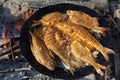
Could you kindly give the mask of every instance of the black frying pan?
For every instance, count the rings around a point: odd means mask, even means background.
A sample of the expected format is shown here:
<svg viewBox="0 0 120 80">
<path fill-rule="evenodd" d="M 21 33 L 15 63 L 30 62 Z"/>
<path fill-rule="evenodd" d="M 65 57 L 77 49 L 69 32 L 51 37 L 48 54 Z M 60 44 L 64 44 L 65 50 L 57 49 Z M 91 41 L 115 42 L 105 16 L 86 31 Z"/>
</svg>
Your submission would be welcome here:
<svg viewBox="0 0 120 80">
<path fill-rule="evenodd" d="M 70 80 L 68 79 L 75 79 L 83 77 L 95 71 L 94 70 L 92 67 L 88 67 L 82 68 L 76 71 L 74 76 L 73 77 L 69 71 L 68 72 L 64 71 L 64 68 L 61 68 L 56 66 L 54 71 L 51 71 L 47 69 L 43 66 L 38 63 L 34 58 L 31 51 L 30 46 L 30 36 L 28 32 L 28 31 L 32 29 L 32 22 L 33 24 L 32 20 L 39 20 L 43 15 L 53 12 L 57 11 L 60 12 L 64 13 L 67 12 L 65 11 L 69 9 L 72 10 L 76 10 L 84 12 L 94 17 L 98 17 L 98 15 L 92 10 L 86 7 L 81 6 L 73 4 L 66 3 L 62 3 L 60 4 L 52 5 L 47 7 L 41 8 L 32 16 L 26 21 L 22 28 L 21 32 L 20 41 L 20 45 L 21 51 L 24 56 L 32 66 L 34 68 L 41 73 L 42 73 L 49 76 L 56 78 L 66 79 Z"/>
</svg>

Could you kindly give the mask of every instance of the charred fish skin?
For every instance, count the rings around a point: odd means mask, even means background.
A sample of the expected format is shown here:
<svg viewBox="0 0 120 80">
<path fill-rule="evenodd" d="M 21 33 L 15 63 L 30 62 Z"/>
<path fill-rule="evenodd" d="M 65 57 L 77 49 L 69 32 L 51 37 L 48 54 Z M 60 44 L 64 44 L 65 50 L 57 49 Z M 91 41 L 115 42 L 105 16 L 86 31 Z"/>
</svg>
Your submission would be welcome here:
<svg viewBox="0 0 120 80">
<path fill-rule="evenodd" d="M 40 38 L 39 38 L 30 32 L 29 32 L 32 38 L 31 45 L 30 43 L 31 50 L 36 60 L 37 61 L 39 61 L 37 62 L 44 66 L 48 69 L 52 71 L 53 71 L 55 67 L 54 60 L 49 53 L 49 51 L 45 45 Z"/>
<path fill-rule="evenodd" d="M 64 32 L 64 33 L 69 35 L 73 40 L 76 40 L 82 44 L 86 44 L 93 48 L 94 48 L 101 52 L 105 59 L 108 60 L 109 60 L 109 58 L 108 54 L 114 54 L 116 53 L 112 50 L 103 46 L 98 42 L 100 41 L 96 41 L 98 40 L 94 38 L 92 34 L 89 34 L 91 33 L 87 31 L 84 27 L 80 27 L 77 25 L 73 23 L 69 22 L 64 22 L 56 24 L 56 27 L 60 30 Z"/>
<path fill-rule="evenodd" d="M 71 44 L 71 49 L 73 54 L 77 60 L 81 60 L 80 59 L 84 61 L 86 63 L 92 65 L 99 74 L 103 75 L 103 72 L 100 70 L 104 69 L 105 71 L 106 67 L 95 62 L 95 60 L 92 55 L 93 54 L 89 52 L 85 47 L 86 46 L 81 45 L 78 41 L 72 41 Z"/>
<path fill-rule="evenodd" d="M 61 36 L 57 30 L 58 29 L 56 29 L 53 27 L 49 27 L 46 32 L 46 34 L 44 38 L 44 41 L 46 45 L 48 48 L 49 49 L 53 51 L 64 63 L 68 66 L 70 71 L 72 74 L 73 75 L 74 75 L 75 69 L 76 68 L 74 64 L 73 62 L 72 64 L 70 57 L 69 59 L 68 55 L 65 54 L 69 54 L 68 53 L 66 49 L 66 42 L 65 41 Z"/>
<path fill-rule="evenodd" d="M 54 12 L 49 14 L 48 14 L 44 16 L 39 20 L 38 21 L 34 20 L 33 19 L 34 24 L 31 26 L 35 26 L 41 24 L 42 26 L 46 26 L 49 27 L 54 26 L 54 24 L 58 23 L 58 22 L 66 20 L 68 17 L 68 16 L 62 13 L 58 12 Z"/>
<path fill-rule="evenodd" d="M 99 27 L 99 23 L 97 18 L 94 18 L 85 13 L 79 11 L 71 10 L 67 10 L 66 13 L 69 17 L 70 21 L 78 25 L 83 26 L 95 32 L 100 33 L 104 36 L 107 34 L 105 33 L 110 31 L 110 28 L 104 27 Z"/>
</svg>

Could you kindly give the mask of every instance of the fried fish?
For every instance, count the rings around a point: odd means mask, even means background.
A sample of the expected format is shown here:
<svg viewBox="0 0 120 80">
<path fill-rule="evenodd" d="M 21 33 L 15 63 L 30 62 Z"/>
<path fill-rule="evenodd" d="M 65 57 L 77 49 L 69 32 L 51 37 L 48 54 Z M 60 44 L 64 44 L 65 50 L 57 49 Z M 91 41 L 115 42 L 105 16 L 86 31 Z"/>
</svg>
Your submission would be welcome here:
<svg viewBox="0 0 120 80">
<path fill-rule="evenodd" d="M 54 62 L 54 58 L 49 54 L 50 52 L 44 43 L 41 39 L 30 32 L 29 32 L 32 38 L 31 45 L 30 43 L 31 50 L 37 62 L 44 66 L 48 69 L 52 71 L 54 70 L 55 66 Z"/>
<path fill-rule="evenodd" d="M 64 32 L 64 33 L 69 35 L 73 40 L 76 40 L 82 44 L 86 44 L 86 45 L 96 49 L 101 52 L 105 59 L 108 60 L 109 60 L 109 58 L 108 54 L 114 54 L 116 53 L 112 50 L 103 46 L 104 45 L 100 44 L 98 40 L 94 37 L 92 36 L 94 35 L 90 34 L 91 33 L 87 31 L 84 27 L 80 27 L 77 25 L 73 23 L 69 22 L 64 22 L 56 24 L 56 27 L 60 30 Z"/>
<path fill-rule="evenodd" d="M 71 49 L 73 54 L 77 60 L 82 60 L 87 64 L 88 64 L 92 65 L 99 74 L 103 75 L 102 71 L 100 70 L 102 69 L 106 69 L 106 67 L 95 62 L 95 60 L 91 53 L 87 50 L 85 46 L 81 45 L 79 42 L 74 40 L 74 41 L 71 42 Z"/>
<path fill-rule="evenodd" d="M 83 26 L 95 32 L 100 33 L 104 36 L 106 35 L 106 32 L 110 31 L 110 28 L 104 27 L 99 27 L 99 23 L 97 18 L 92 17 L 89 15 L 85 13 L 79 11 L 71 10 L 67 10 L 66 13 L 69 17 L 70 21 L 78 25 Z"/>
<path fill-rule="evenodd" d="M 75 64 L 70 61 L 72 60 L 68 57 L 67 44 L 66 39 L 63 38 L 65 37 L 61 37 L 63 36 L 59 33 L 59 31 L 53 27 L 49 27 L 46 32 L 46 33 L 44 37 L 44 41 L 46 45 L 48 48 L 49 49 L 53 51 L 61 60 L 62 61 L 66 64 L 69 68 L 68 68 L 72 74 L 73 76 L 74 74 L 74 73 L 76 66 Z"/>
<path fill-rule="evenodd" d="M 54 26 L 54 24 L 58 23 L 58 22 L 66 20 L 68 17 L 68 16 L 62 13 L 58 12 L 52 12 L 54 13 L 50 13 L 44 16 L 39 20 L 38 21 L 34 20 L 33 19 L 34 24 L 31 26 L 35 26 L 41 24 L 43 26 L 48 26 L 46 27 Z"/>
</svg>

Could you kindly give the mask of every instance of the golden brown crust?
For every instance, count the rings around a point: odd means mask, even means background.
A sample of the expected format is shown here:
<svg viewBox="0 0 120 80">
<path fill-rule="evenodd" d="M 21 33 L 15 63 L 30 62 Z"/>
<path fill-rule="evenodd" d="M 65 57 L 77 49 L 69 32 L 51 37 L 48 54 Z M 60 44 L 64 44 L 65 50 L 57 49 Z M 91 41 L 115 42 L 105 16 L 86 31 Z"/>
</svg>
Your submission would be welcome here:
<svg viewBox="0 0 120 80">
<path fill-rule="evenodd" d="M 47 47 L 51 50 L 65 63 L 69 68 L 70 72 L 74 75 L 75 67 L 74 66 L 76 65 L 73 64 L 68 56 L 67 46 L 67 42 L 63 36 L 62 38 L 62 36 L 59 32 L 58 30 L 53 27 L 49 27 L 47 31 L 46 32 L 45 37 L 44 35 L 44 40 Z"/>
<path fill-rule="evenodd" d="M 78 25 L 83 26 L 89 29 L 98 33 L 101 33 L 104 37 L 106 33 L 106 32 L 110 31 L 110 28 L 100 27 L 99 28 L 99 23 L 97 19 L 97 18 L 92 17 L 89 15 L 79 11 L 69 10 L 67 10 L 66 13 L 69 17 L 70 21 Z"/>
<path fill-rule="evenodd" d="M 54 12 L 49 14 L 48 14 L 42 17 L 42 19 L 40 20 L 43 26 L 47 26 L 48 27 L 52 26 L 57 23 L 61 21 L 65 21 L 63 20 L 67 19 L 68 16 L 62 13 L 58 12 Z"/>
<path fill-rule="evenodd" d="M 89 45 L 91 47 L 96 49 L 101 52 L 103 56 L 104 56 L 107 61 L 108 59 L 109 58 L 107 54 L 109 53 L 107 52 L 114 53 L 114 51 L 107 48 L 106 48 L 100 44 L 98 40 L 93 37 L 93 35 L 89 34 L 91 33 L 87 31 L 84 27 L 80 27 L 77 25 L 73 23 L 69 22 L 62 22 L 64 23 L 60 23 L 56 24 L 56 27 L 60 30 L 64 32 L 64 33 L 69 35 L 73 40 L 77 40 L 79 42 L 84 45 L 85 44 Z"/>
<path fill-rule="evenodd" d="M 96 71 L 102 75 L 102 71 L 100 70 L 105 69 L 106 69 L 106 67 L 95 62 L 95 60 L 93 56 L 92 57 L 92 53 L 91 53 L 85 48 L 86 47 L 82 45 L 77 41 L 72 41 L 71 44 L 71 49 L 73 54 L 79 62 L 79 60 L 81 60 L 85 62 L 85 63 L 93 66 L 96 70 Z"/>
<path fill-rule="evenodd" d="M 98 73 L 102 75 L 102 73 L 101 69 L 106 69 L 106 67 L 97 63 L 96 64 L 95 58 L 94 58 L 92 53 L 91 52 L 96 49 L 97 50 L 102 53 L 106 60 L 110 59 L 109 58 L 107 54 L 110 53 L 114 54 L 114 51 L 103 46 L 88 30 L 89 28 L 90 29 L 97 32 L 102 34 L 105 35 L 105 31 L 109 31 L 111 29 L 107 28 L 99 27 L 99 22 L 98 24 L 97 18 L 94 18 L 86 14 L 81 12 L 68 10 L 67 13 L 67 15 L 59 12 L 55 12 L 48 14 L 47 14 L 44 16 L 39 20 L 34 22 L 33 26 L 41 24 L 44 27 L 41 27 L 37 29 L 35 29 L 33 33 L 37 36 L 42 39 L 43 43 L 37 42 L 38 44 L 35 45 L 41 44 L 40 48 L 42 48 L 42 44 L 43 45 L 46 45 L 48 49 L 49 49 L 55 53 L 61 60 L 65 64 L 67 65 L 68 69 L 74 76 L 75 69 L 78 68 L 82 67 L 87 64 L 91 65 L 95 68 Z M 37 48 L 38 47 L 34 48 L 31 46 L 32 49 L 37 49 Z M 40 58 L 44 60 L 46 59 L 42 58 Z M 42 52 L 43 54 L 44 50 L 43 48 L 43 52 Z M 46 28 L 45 30 L 43 29 Z M 69 15 L 69 19 L 68 17 Z M 87 27 L 88 29 L 86 29 Z M 35 50 L 31 50 L 33 51 Z M 42 54 L 40 55 L 42 56 Z M 43 47 L 44 48 L 44 46 Z"/>
<path fill-rule="evenodd" d="M 31 50 L 35 58 L 38 62 L 39 63 L 46 67 L 48 69 L 53 71 L 55 66 L 54 64 L 54 60 L 53 59 L 49 53 L 49 51 L 46 46 L 42 41 L 42 40 L 30 32 L 30 34 L 32 38 L 31 45 L 30 43 Z"/>
</svg>

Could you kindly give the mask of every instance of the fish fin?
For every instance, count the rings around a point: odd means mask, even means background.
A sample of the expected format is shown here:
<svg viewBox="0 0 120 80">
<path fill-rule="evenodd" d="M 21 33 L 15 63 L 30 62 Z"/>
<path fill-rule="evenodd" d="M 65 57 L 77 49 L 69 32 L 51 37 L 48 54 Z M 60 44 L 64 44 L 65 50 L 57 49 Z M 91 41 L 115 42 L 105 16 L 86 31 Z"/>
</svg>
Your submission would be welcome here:
<svg viewBox="0 0 120 80">
<path fill-rule="evenodd" d="M 30 46 L 32 52 L 33 54 L 34 48 L 32 44 L 31 43 Z"/>
<path fill-rule="evenodd" d="M 106 33 L 110 31 L 111 29 L 107 27 L 99 27 L 98 31 L 99 29 L 99 33 L 100 33 L 104 36 L 106 36 Z"/>
<path fill-rule="evenodd" d="M 98 21 L 99 19 L 99 17 L 93 17 L 94 20 Z"/>
<path fill-rule="evenodd" d="M 97 63 L 93 61 L 92 60 L 91 64 L 95 69 L 97 72 L 99 74 L 103 76 L 103 74 L 102 70 L 106 70 L 107 68 L 107 67 Z"/>
<path fill-rule="evenodd" d="M 114 51 L 110 49 L 105 47 L 102 54 L 103 54 L 104 57 L 108 62 L 109 58 L 108 54 L 115 54 L 115 52 Z"/>
<path fill-rule="evenodd" d="M 95 70 L 96 68 L 97 73 L 103 76 L 103 72 L 100 70 L 104 69 L 103 70 L 107 69 L 106 66 L 100 65 L 101 64 L 96 64 Z"/>
<path fill-rule="evenodd" d="M 54 59 L 55 59 L 54 55 L 53 55 L 51 50 L 48 49 L 49 51 L 50 56 Z"/>
<path fill-rule="evenodd" d="M 97 73 L 101 75 L 102 77 L 104 74 L 101 69 L 97 69 L 97 71 L 96 69 Z"/>
<path fill-rule="evenodd" d="M 75 68 L 73 63 L 72 62 L 73 65 L 69 64 L 68 67 L 69 65 L 69 70 L 72 75 L 74 76 Z"/>
<path fill-rule="evenodd" d="M 68 70 L 70 71 L 70 72 L 74 77 L 75 68 L 70 65 L 63 62 L 62 61 L 63 66 Z"/>
<path fill-rule="evenodd" d="M 34 27 L 41 24 L 39 20 L 33 20 L 32 28 L 33 27 Z"/>
<path fill-rule="evenodd" d="M 72 61 L 71 62 L 75 68 L 79 68 L 80 66 L 80 64 L 77 64 L 80 62 Z"/>
<path fill-rule="evenodd" d="M 55 68 L 54 63 L 53 63 L 50 61 L 48 61 L 46 65 L 45 63 L 45 67 L 50 70 L 53 71 Z"/>
<path fill-rule="evenodd" d="M 31 31 L 30 30 L 29 33 L 32 37 L 33 35 Z"/>
<path fill-rule="evenodd" d="M 99 53 L 100 52 L 96 50 L 92 52 L 93 56 L 93 57 L 97 58 Z"/>
<path fill-rule="evenodd" d="M 67 61 L 68 62 L 64 61 L 66 62 L 63 62 L 64 67 L 69 70 L 72 75 L 74 76 L 75 68 L 75 66 L 73 62 L 71 62 Z"/>
<path fill-rule="evenodd" d="M 70 71 L 73 76 L 74 76 L 75 68 L 70 68 Z"/>
</svg>

